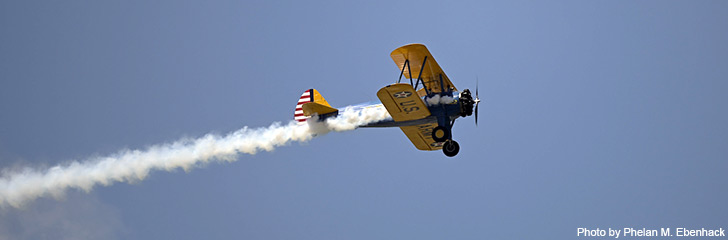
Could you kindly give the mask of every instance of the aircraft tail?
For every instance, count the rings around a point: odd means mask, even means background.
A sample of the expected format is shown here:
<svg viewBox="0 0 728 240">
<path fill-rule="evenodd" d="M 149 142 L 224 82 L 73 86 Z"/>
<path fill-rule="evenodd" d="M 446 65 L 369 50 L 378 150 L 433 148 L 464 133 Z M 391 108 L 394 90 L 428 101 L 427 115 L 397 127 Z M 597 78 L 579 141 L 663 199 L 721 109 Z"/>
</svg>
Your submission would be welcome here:
<svg viewBox="0 0 728 240">
<path fill-rule="evenodd" d="M 314 115 L 318 115 L 320 120 L 338 115 L 338 109 L 331 107 L 327 101 L 323 97 L 316 89 L 307 89 L 301 96 L 298 101 L 294 114 L 294 120 L 300 123 L 305 122 L 309 117 Z"/>
</svg>

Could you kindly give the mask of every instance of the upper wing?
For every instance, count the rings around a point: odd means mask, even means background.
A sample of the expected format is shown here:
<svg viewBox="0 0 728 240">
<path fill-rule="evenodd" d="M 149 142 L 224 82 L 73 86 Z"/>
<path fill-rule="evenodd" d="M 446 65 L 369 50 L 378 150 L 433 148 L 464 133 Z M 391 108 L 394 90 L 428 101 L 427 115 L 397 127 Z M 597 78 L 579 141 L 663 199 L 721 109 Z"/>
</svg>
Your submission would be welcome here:
<svg viewBox="0 0 728 240">
<path fill-rule="evenodd" d="M 442 149 L 443 142 L 439 142 L 434 141 L 431 134 L 433 129 L 439 125 L 435 122 L 429 123 L 412 126 L 406 126 L 400 127 L 401 129 L 409 139 L 413 143 L 417 149 L 422 150 L 435 150 Z"/>
<path fill-rule="evenodd" d="M 430 112 L 411 85 L 402 83 L 394 84 L 384 87 L 377 92 L 377 95 L 395 122 L 407 121 L 421 119 L 430 116 Z"/>
<path fill-rule="evenodd" d="M 409 44 L 395 49 L 390 55 L 401 71 L 404 67 L 404 77 L 415 79 L 419 76 L 422 66 L 426 56 L 426 61 L 421 76 L 425 86 L 430 92 L 437 93 L 442 92 L 444 87 L 446 89 L 451 88 L 456 91 L 457 90 L 425 46 L 421 44 Z M 408 61 L 409 66 L 405 66 L 407 59 Z M 440 81 L 442 77 L 442 86 Z"/>
</svg>

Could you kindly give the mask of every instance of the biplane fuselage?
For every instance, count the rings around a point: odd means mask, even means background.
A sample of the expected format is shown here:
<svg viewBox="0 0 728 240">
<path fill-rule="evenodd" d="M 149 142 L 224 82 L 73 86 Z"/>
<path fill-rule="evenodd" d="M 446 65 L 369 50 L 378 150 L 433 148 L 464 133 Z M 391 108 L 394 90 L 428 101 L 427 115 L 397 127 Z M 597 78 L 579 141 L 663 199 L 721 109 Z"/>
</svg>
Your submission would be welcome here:
<svg viewBox="0 0 728 240">
<path fill-rule="evenodd" d="M 409 44 L 396 49 L 390 55 L 400 69 L 400 76 L 398 81 L 379 90 L 376 94 L 382 103 L 373 103 L 356 105 L 351 108 L 384 108 L 392 117 L 381 121 L 368 124 L 360 127 L 399 127 L 418 150 L 437 150 L 442 149 L 446 156 L 455 156 L 459 150 L 459 144 L 452 139 L 451 129 L 457 117 L 471 116 L 475 105 L 476 119 L 477 124 L 477 104 L 480 99 L 473 97 L 468 89 L 459 92 L 442 70 L 424 45 L 420 44 Z M 331 107 L 315 89 L 308 89 L 300 98 L 294 114 L 294 119 L 300 122 L 306 121 L 311 115 L 319 115 L 319 120 L 338 115 L 338 110 Z M 409 84 L 402 83 L 402 76 L 409 80 Z"/>
<path fill-rule="evenodd" d="M 457 101 L 459 100 L 459 96 L 454 96 L 452 103 L 445 103 L 434 105 L 428 105 L 427 107 L 431 114 L 431 115 L 423 118 L 405 121 L 396 121 L 392 118 L 388 118 L 384 120 L 361 126 L 359 127 L 393 127 L 412 126 L 427 123 L 438 123 L 438 116 L 444 116 L 446 121 L 452 121 L 459 117 L 461 110 L 461 108 Z M 386 109 L 382 103 L 367 103 L 363 104 L 357 105 L 351 107 L 355 110 L 366 108 L 381 108 Z M 426 101 L 424 97 L 422 99 L 425 103 Z"/>
</svg>

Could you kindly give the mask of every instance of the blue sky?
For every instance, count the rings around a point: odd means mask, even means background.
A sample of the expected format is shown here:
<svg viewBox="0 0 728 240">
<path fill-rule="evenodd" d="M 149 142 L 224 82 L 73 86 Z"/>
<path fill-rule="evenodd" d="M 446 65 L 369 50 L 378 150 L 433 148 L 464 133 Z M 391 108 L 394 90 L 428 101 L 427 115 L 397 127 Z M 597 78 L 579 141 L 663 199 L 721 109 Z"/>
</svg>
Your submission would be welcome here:
<svg viewBox="0 0 728 240">
<path fill-rule="evenodd" d="M 425 43 L 458 89 L 473 88 L 478 76 L 482 102 L 478 128 L 471 118 L 459 119 L 452 132 L 462 148 L 457 158 L 445 158 L 441 152 L 418 152 L 398 129 L 359 129 L 351 132 L 333 133 L 228 163 L 213 163 L 190 171 L 154 172 L 143 181 L 96 188 L 90 193 L 71 191 L 64 199 L 42 198 L 21 209 L 0 209 L 0 236 L 12 239 L 480 239 L 576 239 L 576 228 L 728 227 L 726 160 L 728 153 L 728 67 L 728 3 L 721 1 L 541 1 L 406 2 L 376 1 L 366 3 L 239 1 L 196 2 L 192 1 L 56 2 L 0 2 L 0 166 L 5 172 L 27 166 L 41 169 L 75 160 L 211 133 L 228 133 L 244 126 L 259 127 L 290 120 L 298 97 L 304 89 L 317 88 L 334 107 L 376 100 L 376 90 L 397 80 L 399 72 L 388 53 L 407 43 Z"/>
</svg>

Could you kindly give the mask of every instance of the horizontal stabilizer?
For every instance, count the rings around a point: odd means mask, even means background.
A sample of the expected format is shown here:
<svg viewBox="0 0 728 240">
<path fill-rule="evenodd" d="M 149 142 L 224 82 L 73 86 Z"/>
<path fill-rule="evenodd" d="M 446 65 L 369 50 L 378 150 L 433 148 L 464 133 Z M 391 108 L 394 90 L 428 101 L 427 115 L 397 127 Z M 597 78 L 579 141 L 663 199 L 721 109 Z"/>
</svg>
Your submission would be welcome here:
<svg viewBox="0 0 728 240">
<path fill-rule="evenodd" d="M 310 117 L 316 114 L 317 115 L 322 119 L 333 116 L 335 116 L 338 114 L 338 110 L 329 106 L 328 106 L 314 102 L 310 102 L 302 105 L 304 116 Z"/>
</svg>

